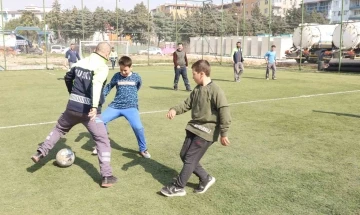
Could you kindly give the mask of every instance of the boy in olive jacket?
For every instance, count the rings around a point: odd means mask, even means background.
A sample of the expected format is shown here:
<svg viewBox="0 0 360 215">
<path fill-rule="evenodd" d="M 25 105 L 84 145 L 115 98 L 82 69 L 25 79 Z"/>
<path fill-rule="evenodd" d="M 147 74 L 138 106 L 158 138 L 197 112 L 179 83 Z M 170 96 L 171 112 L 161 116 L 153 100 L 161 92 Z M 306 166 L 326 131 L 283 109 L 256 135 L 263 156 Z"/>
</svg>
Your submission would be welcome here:
<svg viewBox="0 0 360 215">
<path fill-rule="evenodd" d="M 174 196 L 186 196 L 185 186 L 193 172 L 200 180 L 198 187 L 193 191 L 196 193 L 205 193 L 209 187 L 215 183 L 215 178 L 209 175 L 202 167 L 199 162 L 207 150 L 213 142 L 218 141 L 219 135 L 221 136 L 220 140 L 222 145 L 226 146 L 230 144 L 227 134 L 231 120 L 230 112 L 226 97 L 220 87 L 213 83 L 210 77 L 210 64 L 205 60 L 200 60 L 192 65 L 192 72 L 194 81 L 198 84 L 191 93 L 189 97 L 182 103 L 176 106 L 171 108 L 167 114 L 167 118 L 172 119 L 177 115 L 182 114 L 190 110 L 192 118 L 188 123 L 186 127 L 186 137 L 180 155 L 183 162 L 183 167 L 179 175 L 173 183 L 162 188 L 160 192 L 164 195 L 169 197 Z"/>
</svg>

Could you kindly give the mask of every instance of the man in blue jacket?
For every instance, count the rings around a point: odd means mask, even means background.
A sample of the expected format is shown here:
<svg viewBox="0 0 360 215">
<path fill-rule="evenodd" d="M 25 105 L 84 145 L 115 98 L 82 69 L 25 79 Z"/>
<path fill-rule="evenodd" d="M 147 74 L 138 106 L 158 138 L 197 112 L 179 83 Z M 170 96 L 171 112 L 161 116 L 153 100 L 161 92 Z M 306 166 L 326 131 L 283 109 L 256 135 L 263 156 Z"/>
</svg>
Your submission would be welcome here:
<svg viewBox="0 0 360 215">
<path fill-rule="evenodd" d="M 244 69 L 243 62 L 244 61 L 243 56 L 241 45 L 241 43 L 240 41 L 236 43 L 236 48 L 234 48 L 232 54 L 234 69 L 234 81 L 236 82 L 240 82 L 240 77 L 242 74 Z"/>
<path fill-rule="evenodd" d="M 69 65 L 69 69 L 71 69 L 73 64 L 77 62 L 77 61 L 81 59 L 80 58 L 78 53 L 75 49 L 75 45 L 71 43 L 70 48 L 65 54 L 65 58 L 69 59 L 68 60 Z"/>
</svg>

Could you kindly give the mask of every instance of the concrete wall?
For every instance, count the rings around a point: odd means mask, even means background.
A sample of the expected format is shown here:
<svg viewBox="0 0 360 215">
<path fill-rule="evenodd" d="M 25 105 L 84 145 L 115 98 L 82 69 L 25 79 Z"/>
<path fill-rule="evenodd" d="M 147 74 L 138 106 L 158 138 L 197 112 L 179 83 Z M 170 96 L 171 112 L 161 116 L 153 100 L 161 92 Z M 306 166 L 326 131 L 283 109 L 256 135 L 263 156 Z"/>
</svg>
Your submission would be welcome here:
<svg viewBox="0 0 360 215">
<path fill-rule="evenodd" d="M 232 51 L 236 46 L 236 42 L 241 41 L 243 50 L 243 55 L 246 57 L 262 58 L 269 49 L 268 46 L 268 37 L 264 36 L 246 36 L 244 42 L 242 36 L 233 36 L 229 37 L 223 37 L 222 48 L 221 45 L 221 37 L 203 37 L 203 41 L 201 37 L 190 37 L 190 54 L 201 54 L 204 50 L 204 54 L 208 54 L 221 56 L 230 56 Z M 293 42 L 292 37 L 285 36 L 287 37 L 270 37 L 270 45 L 276 45 L 276 50 L 278 59 L 282 59 L 285 58 L 285 51 L 289 49 L 292 45 Z"/>
</svg>

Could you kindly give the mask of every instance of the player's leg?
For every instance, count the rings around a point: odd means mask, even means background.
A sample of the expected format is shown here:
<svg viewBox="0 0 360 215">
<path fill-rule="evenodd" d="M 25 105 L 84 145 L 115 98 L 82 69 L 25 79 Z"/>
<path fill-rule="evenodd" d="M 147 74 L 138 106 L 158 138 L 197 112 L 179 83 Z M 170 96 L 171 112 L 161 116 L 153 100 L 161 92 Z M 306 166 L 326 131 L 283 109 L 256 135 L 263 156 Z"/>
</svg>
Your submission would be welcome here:
<svg viewBox="0 0 360 215">
<path fill-rule="evenodd" d="M 200 160 L 203 156 L 207 150 L 209 146 L 211 146 L 212 143 L 201 138 L 195 135 L 189 138 L 191 138 L 190 145 L 188 140 L 187 143 L 186 141 L 184 148 L 182 150 L 182 159 L 184 164 L 183 167 L 182 171 L 181 171 L 177 180 L 177 185 L 181 187 L 185 187 L 186 184 L 190 177 L 192 173 L 194 173 L 198 176 L 201 181 L 203 181 L 207 178 L 208 174 L 201 166 L 199 163 Z"/>
<path fill-rule="evenodd" d="M 191 89 L 187 75 L 187 68 L 185 67 L 181 67 L 183 68 L 179 68 L 181 69 L 181 73 L 185 86 L 187 91 L 191 91 Z"/>
<path fill-rule="evenodd" d="M 274 80 L 278 79 L 276 77 L 276 65 L 277 64 L 273 63 L 272 68 L 272 79 Z"/>
<path fill-rule="evenodd" d="M 147 145 L 145 137 L 144 128 L 141 121 L 140 116 L 138 109 L 134 108 L 130 108 L 126 109 L 123 109 L 122 113 L 124 116 L 128 121 L 133 130 L 138 142 L 139 150 L 140 155 L 141 155 L 145 158 L 150 158 L 151 156 L 149 152 L 148 153 Z"/>
<path fill-rule="evenodd" d="M 112 169 L 110 164 L 111 156 L 111 150 L 110 143 L 104 123 L 102 120 L 101 115 L 96 115 L 98 116 L 94 119 L 96 120 L 91 120 L 87 119 L 87 120 L 83 122 L 83 124 L 87 129 L 96 143 L 96 147 L 97 151 L 100 169 L 100 173 L 102 177 L 102 182 L 101 186 L 104 187 L 109 187 L 113 185 L 113 184 L 117 182 L 117 178 L 112 175 Z"/>
<path fill-rule="evenodd" d="M 40 145 L 36 152 L 31 158 L 35 163 L 39 161 L 42 158 L 48 155 L 49 151 L 54 147 L 60 138 L 64 135 L 69 132 L 72 127 L 80 122 L 79 116 L 76 115 L 76 113 L 71 111 L 65 110 L 65 111 L 60 117 L 58 120 L 56 125 L 49 134 L 46 138 L 44 142 Z"/>
<path fill-rule="evenodd" d="M 239 66 L 239 62 L 238 62 L 234 64 L 234 81 L 237 82 L 239 81 L 239 70 L 240 70 Z"/>
<path fill-rule="evenodd" d="M 162 188 L 161 193 L 167 196 L 183 196 L 187 194 L 184 189 L 191 175 L 195 170 L 198 167 L 200 159 L 201 159 L 207 150 L 211 143 L 187 131 L 187 138 L 186 138 L 182 149 L 180 155 L 183 161 L 183 167 L 176 181 L 172 184 Z M 209 175 L 202 168 L 201 176 L 207 182 L 205 187 L 200 191 L 204 192 L 216 181 L 212 176 L 211 178 L 213 182 L 207 181 L 207 179 Z"/>
<path fill-rule="evenodd" d="M 269 79 L 269 75 L 270 63 L 267 63 L 266 68 L 266 77 L 265 77 L 267 81 Z"/>
<path fill-rule="evenodd" d="M 174 68 L 175 73 L 174 82 L 174 90 L 178 90 L 178 83 L 180 74 L 180 70 L 182 69 L 175 67 Z"/>
<path fill-rule="evenodd" d="M 244 70 L 244 66 L 242 62 L 239 62 L 239 80 L 238 78 L 239 82 L 242 75 Z"/>
<path fill-rule="evenodd" d="M 107 130 L 108 130 L 107 125 L 108 123 L 117 118 L 121 116 L 121 109 L 116 109 L 108 106 L 102 114 L 101 113 L 102 120 L 104 123 Z"/>
<path fill-rule="evenodd" d="M 109 107 L 107 107 L 104 112 L 103 111 L 101 118 L 102 116 L 102 121 L 104 122 L 105 126 L 106 129 L 109 134 L 107 125 L 108 123 L 109 122 L 121 116 L 121 111 L 120 109 L 116 109 Z M 98 153 L 97 149 L 94 146 L 92 153 L 92 155 L 97 155 Z"/>
</svg>

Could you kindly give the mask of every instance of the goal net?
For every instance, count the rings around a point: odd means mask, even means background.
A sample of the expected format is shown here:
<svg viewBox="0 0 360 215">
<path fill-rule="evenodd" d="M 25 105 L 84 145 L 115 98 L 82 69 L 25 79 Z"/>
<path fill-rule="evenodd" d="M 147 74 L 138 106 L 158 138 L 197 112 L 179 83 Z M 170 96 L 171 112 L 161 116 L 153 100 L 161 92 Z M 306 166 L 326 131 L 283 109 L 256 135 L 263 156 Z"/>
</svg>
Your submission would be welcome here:
<svg viewBox="0 0 360 215">
<path fill-rule="evenodd" d="M 95 51 L 95 49 L 99 42 L 102 42 L 100 41 L 80 41 L 79 48 L 79 55 L 81 59 L 88 56 Z M 119 58 L 124 55 L 129 55 L 129 42 L 127 41 L 105 41 L 107 42 L 112 46 L 110 47 L 114 47 L 119 57 Z"/>
</svg>

